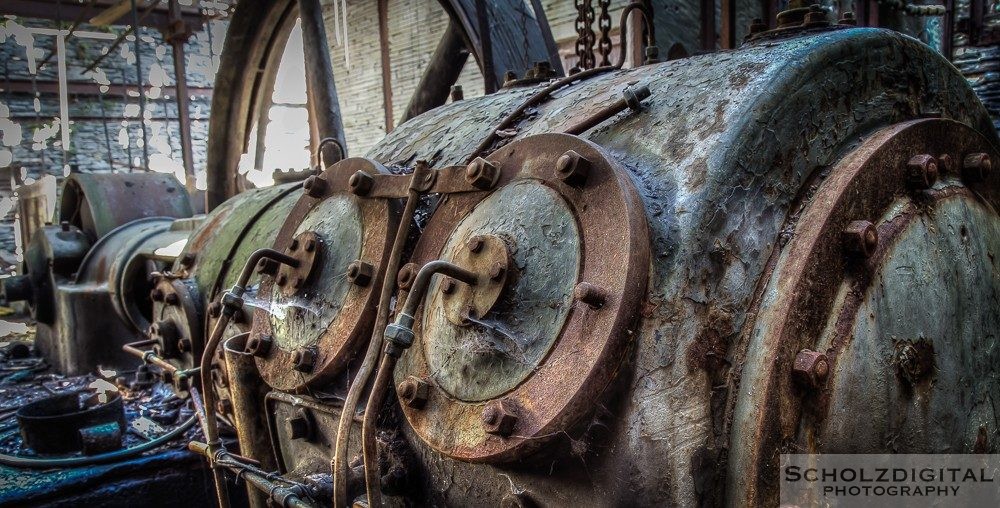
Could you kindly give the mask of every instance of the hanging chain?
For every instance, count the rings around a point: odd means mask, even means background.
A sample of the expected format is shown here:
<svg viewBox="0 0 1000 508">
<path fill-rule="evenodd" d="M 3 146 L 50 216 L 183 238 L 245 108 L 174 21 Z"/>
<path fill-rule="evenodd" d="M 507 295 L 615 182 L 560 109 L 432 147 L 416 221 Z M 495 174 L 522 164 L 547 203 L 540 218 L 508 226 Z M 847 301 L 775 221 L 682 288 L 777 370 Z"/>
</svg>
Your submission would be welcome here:
<svg viewBox="0 0 1000 508">
<path fill-rule="evenodd" d="M 585 69 L 586 39 L 586 19 L 587 17 L 585 7 L 586 0 L 575 0 L 575 5 L 577 12 L 577 16 L 575 22 L 575 29 L 577 34 L 577 38 L 575 44 L 575 53 L 578 59 L 576 66 L 579 69 Z"/>
<path fill-rule="evenodd" d="M 601 55 L 601 66 L 611 65 L 610 58 L 612 47 L 610 33 L 612 25 L 610 13 L 610 0 L 598 0 L 600 8 L 600 16 L 598 19 L 598 26 L 601 35 L 598 48 Z"/>
<path fill-rule="evenodd" d="M 584 4 L 586 16 L 586 55 L 586 62 L 585 69 L 591 69 L 595 67 L 596 63 L 594 49 L 596 38 L 593 26 L 595 19 L 595 11 L 591 0 L 585 0 Z"/>
</svg>

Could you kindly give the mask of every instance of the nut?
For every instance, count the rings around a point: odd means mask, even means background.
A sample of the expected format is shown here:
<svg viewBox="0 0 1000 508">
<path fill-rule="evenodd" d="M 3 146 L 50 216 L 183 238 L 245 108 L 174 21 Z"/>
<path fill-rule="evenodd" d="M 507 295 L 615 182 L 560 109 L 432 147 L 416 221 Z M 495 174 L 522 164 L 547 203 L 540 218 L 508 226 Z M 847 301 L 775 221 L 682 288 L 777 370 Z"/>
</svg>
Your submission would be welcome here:
<svg viewBox="0 0 1000 508">
<path fill-rule="evenodd" d="M 293 368 L 298 371 L 306 373 L 311 372 L 315 366 L 316 358 L 316 352 L 315 348 L 310 347 L 296 350 L 292 355 Z"/>
<path fill-rule="evenodd" d="M 938 165 L 938 171 L 939 175 L 946 172 L 951 172 L 954 170 L 953 159 L 949 154 L 945 153 L 940 155 L 937 157 Z"/>
<path fill-rule="evenodd" d="M 936 181 L 939 173 L 938 166 L 938 161 L 930 155 L 926 154 L 921 154 L 912 157 L 908 162 L 906 167 L 907 171 L 906 175 L 907 181 L 913 188 L 921 190 L 931 188 Z"/>
<path fill-rule="evenodd" d="M 607 297 L 607 292 L 602 288 L 587 282 L 581 282 L 576 285 L 574 289 L 574 298 L 584 303 L 593 309 L 599 309 L 606 303 Z"/>
<path fill-rule="evenodd" d="M 503 437 L 507 437 L 511 435 L 518 421 L 518 409 L 515 401 L 509 398 L 489 402 L 484 409 L 481 416 L 484 429 L 487 433 Z"/>
<path fill-rule="evenodd" d="M 592 165 L 590 161 L 582 156 L 574 150 L 569 150 L 559 157 L 556 164 L 556 173 L 559 178 L 569 185 L 577 187 L 581 187 L 585 184 Z"/>
<path fill-rule="evenodd" d="M 245 348 L 245 352 L 258 357 L 263 357 L 267 355 L 271 349 L 273 344 L 273 338 L 268 335 L 258 337 L 253 337 L 248 340 Z"/>
<path fill-rule="evenodd" d="M 793 366 L 793 375 L 798 382 L 807 387 L 815 389 L 821 387 L 827 378 L 829 371 L 829 367 L 827 358 L 825 354 L 810 350 L 804 349 L 796 355 Z"/>
<path fill-rule="evenodd" d="M 425 406 L 428 399 L 430 385 L 425 381 L 414 376 L 409 376 L 397 386 L 397 392 L 401 401 L 409 407 L 416 409 L 421 409 Z"/>
<path fill-rule="evenodd" d="M 962 176 L 969 183 L 981 182 L 986 180 L 992 168 L 991 161 L 989 155 L 985 153 L 973 153 L 968 155 L 963 159 Z"/>
<path fill-rule="evenodd" d="M 477 235 L 469 239 L 466 244 L 466 248 L 473 253 L 477 253 L 481 252 L 485 244 L 485 237 L 481 235 Z"/>
<path fill-rule="evenodd" d="M 374 178 L 365 171 L 359 170 L 350 177 L 348 182 L 352 193 L 359 196 L 367 196 L 371 191 L 374 185 Z"/>
<path fill-rule="evenodd" d="M 355 285 L 363 287 L 368 286 L 371 282 L 374 275 L 374 267 L 369 263 L 359 260 L 355 260 L 348 266 L 347 273 L 348 279 Z"/>
<path fill-rule="evenodd" d="M 454 279 L 450 277 L 446 277 L 441 283 L 440 289 L 443 294 L 448 295 L 453 293 L 457 287 L 457 283 Z"/>
<path fill-rule="evenodd" d="M 503 264 L 499 262 L 495 262 L 491 267 L 489 272 L 489 276 L 492 281 L 499 281 L 504 275 L 506 270 Z"/>
<path fill-rule="evenodd" d="M 191 352 L 192 348 L 192 344 L 191 340 L 187 338 L 184 338 L 177 341 L 177 350 L 182 353 Z"/>
<path fill-rule="evenodd" d="M 482 190 L 487 190 L 493 188 L 496 184 L 499 177 L 499 170 L 497 166 L 483 158 L 478 157 L 467 166 L 465 178 L 472 186 Z"/>
<path fill-rule="evenodd" d="M 228 399 L 222 399 L 216 402 L 216 408 L 219 413 L 228 414 L 232 414 L 232 402 Z"/>
<path fill-rule="evenodd" d="M 401 268 L 397 274 L 397 285 L 399 289 L 406 290 L 410 289 L 419 270 L 419 266 L 415 263 L 407 263 Z"/>
<path fill-rule="evenodd" d="M 314 198 L 321 198 L 325 194 L 327 187 L 327 181 L 316 175 L 312 175 L 306 179 L 303 184 L 303 188 L 308 196 Z"/>
<path fill-rule="evenodd" d="M 850 11 L 842 13 L 842 16 L 838 22 L 839 25 L 846 25 L 857 26 L 857 20 L 854 13 Z"/>
<path fill-rule="evenodd" d="M 845 248 L 851 253 L 863 256 L 867 258 L 873 255 L 878 245 L 878 233 L 877 229 L 871 222 L 863 220 L 852 221 L 842 233 L 842 237 Z"/>
<path fill-rule="evenodd" d="M 163 301 L 164 297 L 164 293 L 161 289 L 157 288 L 154 288 L 150 293 L 150 298 L 154 301 Z"/>
<path fill-rule="evenodd" d="M 749 26 L 748 31 L 750 35 L 755 35 L 759 33 L 763 32 L 767 30 L 768 26 L 761 18 L 754 18 Z"/>
<path fill-rule="evenodd" d="M 179 302 L 179 296 L 175 293 L 168 293 L 164 295 L 164 302 L 168 305 L 177 305 Z"/>
</svg>

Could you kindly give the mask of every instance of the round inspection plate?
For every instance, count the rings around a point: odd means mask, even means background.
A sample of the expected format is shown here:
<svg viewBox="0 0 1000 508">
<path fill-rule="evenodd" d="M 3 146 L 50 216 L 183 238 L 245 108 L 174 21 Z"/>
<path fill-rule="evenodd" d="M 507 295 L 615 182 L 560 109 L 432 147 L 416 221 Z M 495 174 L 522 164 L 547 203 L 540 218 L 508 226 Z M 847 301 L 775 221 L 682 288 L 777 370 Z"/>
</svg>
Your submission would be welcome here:
<svg viewBox="0 0 1000 508">
<path fill-rule="evenodd" d="M 470 288 L 436 275 L 417 315 L 415 344 L 402 357 L 395 372 L 397 386 L 411 376 L 429 383 L 426 403 L 404 405 L 405 416 L 419 437 L 435 450 L 459 460 L 494 463 L 515 460 L 538 449 L 549 437 L 567 430 L 594 408 L 594 402 L 612 382 L 629 343 L 629 330 L 645 292 L 649 265 L 649 240 L 643 206 L 626 172 L 594 145 L 572 135 L 546 134 L 512 142 L 486 159 L 499 170 L 499 181 L 493 191 L 446 195 L 426 227 L 410 260 L 421 265 L 440 258 L 480 274 L 479 282 Z M 560 159 L 569 152 L 575 159 L 575 170 L 564 181 Z M 456 317 L 454 311 L 471 306 L 476 310 Z M 509 255 L 507 267 L 501 270 L 497 260 Z M 482 280 L 495 278 L 493 286 L 484 286 Z"/>
<path fill-rule="evenodd" d="M 972 453 L 981 422 L 996 426 L 990 401 L 1000 398 L 1000 385 L 990 373 L 1000 359 L 1000 351 L 991 343 L 1000 322 L 995 305 L 1000 280 L 994 255 L 1000 250 L 1000 174 L 982 163 L 983 155 L 995 162 L 1000 155 L 986 138 L 964 125 L 950 120 L 930 119 L 902 123 L 879 131 L 833 166 L 799 213 L 792 237 L 778 255 L 754 322 L 738 385 L 755 389 L 740 391 L 731 408 L 729 487 L 738 504 L 758 505 L 777 502 L 778 450 L 794 449 L 804 453 Z"/>
<path fill-rule="evenodd" d="M 262 376 L 269 385 L 280 390 L 293 391 L 327 382 L 344 369 L 350 359 L 369 338 L 382 276 L 398 221 L 398 214 L 393 201 L 358 197 L 349 192 L 348 178 L 358 170 L 374 174 L 388 172 L 380 164 L 366 159 L 350 158 L 333 165 L 312 180 L 311 190 L 303 193 L 279 232 L 274 248 L 300 258 L 300 268 L 279 267 L 261 281 L 258 296 L 245 298 L 255 309 L 249 344 L 269 343 L 268 347 L 260 348 L 256 361 Z M 373 276 L 361 285 L 348 277 L 349 269 L 357 260 L 370 265 Z"/>
</svg>

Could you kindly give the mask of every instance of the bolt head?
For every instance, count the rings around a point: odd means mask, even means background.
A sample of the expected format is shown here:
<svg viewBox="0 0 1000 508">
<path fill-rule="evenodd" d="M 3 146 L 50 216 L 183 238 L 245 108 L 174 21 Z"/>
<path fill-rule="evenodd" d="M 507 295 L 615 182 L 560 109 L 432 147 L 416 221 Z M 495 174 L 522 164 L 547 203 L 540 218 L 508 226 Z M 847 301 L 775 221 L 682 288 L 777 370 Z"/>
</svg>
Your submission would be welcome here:
<svg viewBox="0 0 1000 508">
<path fill-rule="evenodd" d="M 829 373 L 829 363 L 826 355 L 822 353 L 806 349 L 799 352 L 796 356 L 793 365 L 793 375 L 795 379 L 805 387 L 813 389 L 820 388 L 824 384 Z"/>
<path fill-rule="evenodd" d="M 314 198 L 321 198 L 325 193 L 327 188 L 327 184 L 326 180 L 314 174 L 306 179 L 303 184 L 303 188 L 308 196 Z"/>
<path fill-rule="evenodd" d="M 364 171 L 359 170 L 350 177 L 348 183 L 352 193 L 359 196 L 367 196 L 371 191 L 374 185 L 374 180 L 373 176 Z"/>
<path fill-rule="evenodd" d="M 177 341 L 177 348 L 179 352 L 184 353 L 191 352 L 192 348 L 192 343 L 190 339 L 184 338 Z"/>
<path fill-rule="evenodd" d="M 492 281 L 499 281 L 504 275 L 506 270 L 503 264 L 499 262 L 495 262 L 491 267 L 489 272 L 489 276 Z"/>
<path fill-rule="evenodd" d="M 457 287 L 457 283 L 452 277 L 446 277 L 442 282 L 440 287 L 443 294 L 448 295 L 453 294 Z"/>
<path fill-rule="evenodd" d="M 592 165 L 590 161 L 582 156 L 577 152 L 573 150 L 569 150 L 559 157 L 556 164 L 556 173 L 559 178 L 568 184 L 575 187 L 581 187 L 585 184 Z"/>
<path fill-rule="evenodd" d="M 863 220 L 851 222 L 843 232 L 842 237 L 845 248 L 851 253 L 865 257 L 869 257 L 873 255 L 878 246 L 879 241 L 877 228 L 871 222 Z"/>
<path fill-rule="evenodd" d="M 361 260 L 356 260 L 348 266 L 347 273 L 348 279 L 355 285 L 363 287 L 368 286 L 371 282 L 374 276 L 374 268 L 371 264 Z"/>
<path fill-rule="evenodd" d="M 425 406 L 429 396 L 430 386 L 428 382 L 414 376 L 409 376 L 396 387 L 401 401 L 407 406 L 416 409 L 421 409 Z"/>
<path fill-rule="evenodd" d="M 419 266 L 414 263 L 406 263 L 399 271 L 396 276 L 398 289 L 406 290 L 410 289 L 418 271 L 419 271 Z"/>
<path fill-rule="evenodd" d="M 217 411 L 224 414 L 228 414 L 232 413 L 232 402 L 228 399 L 223 399 L 216 402 L 216 407 Z"/>
<path fill-rule="evenodd" d="M 485 245 L 485 237 L 481 235 L 477 235 L 469 239 L 466 244 L 466 248 L 473 253 L 478 253 L 482 251 Z"/>
<path fill-rule="evenodd" d="M 157 288 L 154 288 L 150 293 L 150 298 L 154 301 L 163 301 L 164 297 L 164 293 L 161 289 Z"/>
<path fill-rule="evenodd" d="M 963 160 L 962 176 L 964 180 L 970 183 L 982 182 L 987 179 L 992 168 L 991 160 L 988 154 L 984 153 L 972 153 L 965 156 Z"/>
<path fill-rule="evenodd" d="M 179 302 L 179 296 L 175 293 L 168 293 L 164 295 L 164 302 L 168 305 L 177 305 Z"/>
<path fill-rule="evenodd" d="M 906 169 L 906 177 L 908 182 L 913 188 L 921 190 L 931 188 L 938 178 L 939 171 L 937 159 L 930 155 L 926 154 L 920 154 L 913 157 L 908 161 Z"/>
<path fill-rule="evenodd" d="M 496 184 L 499 177 L 499 168 L 492 163 L 480 157 L 478 157 L 467 166 L 465 179 L 473 186 L 481 190 L 487 190 L 493 188 Z"/>
<path fill-rule="evenodd" d="M 307 373 L 312 371 L 315 365 L 316 359 L 316 350 L 313 348 L 302 348 L 294 352 L 292 356 L 293 368 L 298 371 Z"/>
<path fill-rule="evenodd" d="M 245 348 L 245 352 L 257 357 L 264 357 L 269 353 L 273 345 L 273 338 L 267 335 L 259 337 L 251 337 L 247 342 Z"/>
<path fill-rule="evenodd" d="M 481 418 L 484 428 L 487 433 L 503 437 L 507 437 L 511 435 L 519 419 L 518 414 L 519 409 L 516 402 L 512 399 L 502 399 L 488 402 L 482 413 Z"/>
</svg>

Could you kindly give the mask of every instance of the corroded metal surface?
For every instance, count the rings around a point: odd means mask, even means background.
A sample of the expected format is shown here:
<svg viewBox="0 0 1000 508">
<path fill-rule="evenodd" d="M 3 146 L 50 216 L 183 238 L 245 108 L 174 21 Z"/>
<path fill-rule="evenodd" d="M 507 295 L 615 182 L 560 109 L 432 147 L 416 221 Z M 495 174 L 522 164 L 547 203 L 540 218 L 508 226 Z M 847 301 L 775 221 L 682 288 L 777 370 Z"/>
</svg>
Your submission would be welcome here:
<svg viewBox="0 0 1000 508">
<path fill-rule="evenodd" d="M 275 277 L 265 277 L 260 287 L 260 299 L 269 303 L 255 311 L 250 340 L 268 337 L 276 345 L 256 360 L 264 380 L 273 387 L 285 390 L 294 390 L 328 381 L 341 372 L 370 333 L 378 292 L 398 219 L 395 202 L 356 196 L 349 191 L 351 176 L 360 170 L 369 174 L 388 173 L 386 169 L 376 162 L 353 157 L 333 165 L 312 180 L 288 214 L 273 246 L 279 249 L 289 248 L 295 236 L 306 231 L 314 232 L 321 243 L 322 262 L 317 266 L 321 271 L 289 298 L 277 293 Z M 351 278 L 348 268 L 355 261 L 369 265 L 372 276 L 367 280 Z"/>
<path fill-rule="evenodd" d="M 137 219 L 151 217 L 187 218 L 192 216 L 193 210 L 186 189 L 171 174 L 153 173 L 130 173 L 94 174 L 76 173 L 67 178 L 64 184 L 59 210 L 59 221 L 66 221 L 82 229 L 95 241 L 117 227 Z"/>
<path fill-rule="evenodd" d="M 578 432 L 549 445 L 550 450 L 565 449 L 568 455 L 544 475 L 517 468 L 500 473 L 488 467 L 443 461 L 416 436 L 410 437 L 431 481 L 426 494 L 443 503 L 479 502 L 500 498 L 511 489 L 528 491 L 536 500 L 601 499 L 609 503 L 628 503 L 639 499 L 677 504 L 719 503 L 726 481 L 726 456 L 731 430 L 727 409 L 747 347 L 740 334 L 754 323 L 752 312 L 767 280 L 773 254 L 792 233 L 785 228 L 824 171 L 863 138 L 881 127 L 932 114 L 955 120 L 997 142 L 987 113 L 959 74 L 928 47 L 889 31 L 850 28 L 779 41 L 762 42 L 751 47 L 597 76 L 559 91 L 528 114 L 507 135 L 506 143 L 532 134 L 564 130 L 580 116 L 597 111 L 629 85 L 647 85 L 653 94 L 643 112 L 622 114 L 581 135 L 598 144 L 627 168 L 642 197 L 650 227 L 652 254 L 649 288 L 629 360 L 616 383 L 620 396 L 590 402 L 598 408 Z M 463 163 L 495 124 L 537 89 L 525 87 L 441 107 L 405 123 L 369 153 L 386 164 L 426 158 L 437 167 Z M 457 478 L 475 479 L 475 493 L 447 487 Z M 586 429 L 607 428 L 601 437 Z"/>
<path fill-rule="evenodd" d="M 931 153 L 938 159 L 963 160 L 969 153 L 988 153 L 993 159 L 1000 155 L 988 139 L 957 123 L 943 120 L 924 120 L 895 125 L 872 136 L 832 169 L 791 228 L 792 238 L 778 258 L 751 333 L 738 385 L 756 387 L 734 398 L 729 494 L 735 503 L 770 503 L 776 500 L 777 454 L 798 437 L 806 448 L 834 453 L 894 451 L 901 447 L 912 451 L 965 452 L 954 444 L 970 437 L 966 429 L 943 435 L 916 424 L 895 429 L 899 443 L 837 441 L 826 444 L 812 422 L 850 434 L 873 426 L 867 419 L 859 421 L 844 396 L 867 408 L 865 414 L 890 416 L 896 399 L 847 394 L 894 381 L 895 376 L 865 377 L 864 368 L 891 360 L 887 354 L 875 355 L 879 348 L 894 348 L 893 340 L 945 339 L 951 364 L 984 374 L 965 355 L 991 349 L 985 342 L 1000 317 L 995 312 L 966 310 L 948 313 L 950 307 L 997 299 L 996 264 L 985 253 L 1000 247 L 996 210 L 1000 203 L 1000 175 L 993 171 L 986 181 L 963 180 L 961 168 L 954 165 L 942 171 L 942 181 L 930 191 L 915 191 L 907 185 L 908 162 L 917 153 Z M 840 389 L 828 394 L 838 398 L 837 413 L 828 413 L 826 396 L 812 396 L 789 382 L 792 359 L 800 348 L 825 350 Z M 949 207 L 973 207 L 979 214 L 962 227 L 973 227 L 978 248 L 948 249 L 946 240 L 956 234 L 951 227 L 930 235 L 913 221 L 949 224 Z M 998 385 L 970 385 L 955 378 L 956 374 L 942 374 L 933 398 L 928 394 L 926 404 L 946 404 L 951 420 L 977 419 L 970 406 L 961 413 L 943 392 L 983 393 L 986 398 L 1000 395 Z M 878 221 L 878 247 L 861 256 L 852 256 L 841 241 L 842 233 L 854 220 Z M 948 252 L 967 251 L 971 257 L 968 271 L 958 274 L 943 266 Z M 843 366 L 837 361 L 841 350 L 856 346 L 873 348 Z M 899 257 L 915 265 L 900 272 Z M 756 482 L 737 480 L 747 472 Z M 938 201 L 960 202 L 939 205 Z"/>
<path fill-rule="evenodd" d="M 496 199 L 486 199 L 485 193 L 455 195 L 442 202 L 427 225 L 411 260 L 421 265 L 436 259 L 462 259 L 456 247 L 475 240 L 475 235 L 490 234 L 504 237 L 515 254 L 518 281 L 510 290 L 510 298 L 486 316 L 469 316 L 483 328 L 452 340 L 452 355 L 448 354 L 449 343 L 438 338 L 454 324 L 438 324 L 425 331 L 423 327 L 440 319 L 433 317 L 444 313 L 440 281 L 430 287 L 431 299 L 425 302 L 422 325 L 415 328 L 424 354 L 417 347 L 401 359 L 396 381 L 401 382 L 408 376 L 440 380 L 456 398 L 450 398 L 434 387 L 422 409 L 403 409 L 417 434 L 430 446 L 451 457 L 478 462 L 504 462 L 522 457 L 573 425 L 594 407 L 590 403 L 602 394 L 614 378 L 628 342 L 628 330 L 643 298 L 649 263 L 648 234 L 639 198 L 625 172 L 595 146 L 570 135 L 548 134 L 517 141 L 491 155 L 488 160 L 500 169 Z M 579 257 L 579 272 L 571 261 L 568 286 L 563 280 L 552 289 L 545 274 L 557 261 L 537 252 L 565 242 Z M 585 181 L 576 186 L 564 182 L 557 171 L 559 158 L 571 150 L 589 162 Z M 555 208 L 566 208 L 544 221 L 540 214 L 523 223 L 503 219 L 509 211 L 533 210 L 543 213 L 549 209 L 544 200 L 556 200 Z M 573 287 L 579 282 L 589 283 L 600 293 L 600 301 L 573 301 Z M 455 355 L 454 346 L 472 342 L 478 334 L 480 342 L 495 342 L 477 353 Z M 534 350 L 525 370 L 511 368 L 510 364 L 525 360 L 516 349 L 520 346 Z M 555 195 L 542 199 L 524 185 L 527 181 L 551 190 Z M 447 376 L 462 376 L 475 386 L 456 393 L 460 386 Z M 517 415 L 506 417 L 490 413 L 496 404 Z M 565 307 L 568 312 L 549 313 L 545 307 Z M 533 326 L 539 320 L 553 320 L 555 326 Z M 461 371 L 486 370 L 479 378 Z M 505 340 L 515 342 L 505 347 L 498 342 Z"/>
</svg>

